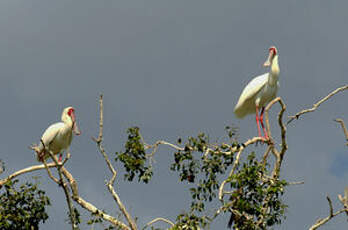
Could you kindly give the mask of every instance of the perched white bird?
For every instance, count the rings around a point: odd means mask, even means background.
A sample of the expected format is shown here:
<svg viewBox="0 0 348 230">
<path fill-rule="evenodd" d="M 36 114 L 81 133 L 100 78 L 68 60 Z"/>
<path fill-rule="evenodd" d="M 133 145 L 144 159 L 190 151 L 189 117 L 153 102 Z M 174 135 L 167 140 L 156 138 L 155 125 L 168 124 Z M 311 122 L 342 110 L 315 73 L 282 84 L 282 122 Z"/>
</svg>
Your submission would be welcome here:
<svg viewBox="0 0 348 230">
<path fill-rule="evenodd" d="M 59 161 L 63 160 L 62 159 L 62 155 L 63 151 L 68 150 L 72 140 L 72 135 L 73 137 L 72 131 L 76 135 L 80 135 L 80 131 L 76 122 L 75 111 L 73 107 L 68 107 L 63 110 L 61 118 L 62 122 L 58 122 L 53 124 L 46 129 L 41 138 L 40 143 L 35 151 L 37 152 L 37 157 L 38 161 L 42 161 L 49 157 L 48 150 L 55 154 L 60 154 Z"/>
<path fill-rule="evenodd" d="M 270 66 L 270 71 L 251 80 L 244 89 L 241 94 L 237 104 L 234 109 L 234 112 L 238 118 L 242 118 L 249 114 L 256 113 L 256 119 L 258 130 L 259 137 L 262 137 L 259 123 L 261 123 L 266 140 L 268 136 L 264 126 L 263 119 L 264 106 L 276 97 L 277 92 L 279 87 L 278 77 L 280 71 L 278 61 L 278 53 L 276 47 L 273 46 L 269 48 L 269 55 L 264 65 L 265 67 Z M 262 109 L 259 116 L 259 111 L 260 107 Z"/>
</svg>

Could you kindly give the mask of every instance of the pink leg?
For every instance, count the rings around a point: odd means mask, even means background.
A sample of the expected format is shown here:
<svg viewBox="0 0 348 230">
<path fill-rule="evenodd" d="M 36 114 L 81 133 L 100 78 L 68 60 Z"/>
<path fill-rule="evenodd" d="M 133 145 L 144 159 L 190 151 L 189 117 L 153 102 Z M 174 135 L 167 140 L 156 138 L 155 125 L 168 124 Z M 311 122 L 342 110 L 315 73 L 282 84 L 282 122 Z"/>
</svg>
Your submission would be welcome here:
<svg viewBox="0 0 348 230">
<path fill-rule="evenodd" d="M 261 125 L 263 129 L 264 134 L 266 139 L 270 139 L 268 137 L 268 135 L 264 126 L 263 121 L 264 107 L 262 107 L 260 118 Z"/>
<path fill-rule="evenodd" d="M 259 137 L 262 137 L 260 127 L 260 123 L 259 125 L 260 120 L 259 115 L 259 110 L 257 105 L 256 108 L 256 124 L 257 122 L 258 133 Z"/>
<path fill-rule="evenodd" d="M 59 157 L 58 162 L 62 162 L 62 154 L 60 154 Z"/>
</svg>

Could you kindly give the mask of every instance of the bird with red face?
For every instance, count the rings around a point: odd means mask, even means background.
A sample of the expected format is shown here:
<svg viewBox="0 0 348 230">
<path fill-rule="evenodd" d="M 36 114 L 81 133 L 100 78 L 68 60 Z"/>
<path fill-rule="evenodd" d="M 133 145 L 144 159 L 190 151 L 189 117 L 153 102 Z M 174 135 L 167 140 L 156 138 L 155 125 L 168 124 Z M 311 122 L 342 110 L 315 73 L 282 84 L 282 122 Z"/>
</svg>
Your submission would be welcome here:
<svg viewBox="0 0 348 230">
<path fill-rule="evenodd" d="M 68 107 L 63 110 L 61 118 L 62 122 L 58 122 L 51 125 L 46 129 L 41 138 L 40 143 L 35 150 L 37 154 L 37 160 L 42 162 L 44 158 L 46 160 L 49 156 L 47 151 L 51 151 L 54 154 L 60 154 L 59 161 L 63 160 L 62 159 L 62 154 L 64 151 L 68 151 L 70 145 L 72 140 L 73 134 L 80 135 L 80 131 L 76 121 L 75 111 L 73 107 Z"/>
<path fill-rule="evenodd" d="M 277 48 L 273 46 L 269 48 L 268 58 L 264 64 L 265 67 L 270 67 L 270 71 L 262 75 L 256 77 L 249 82 L 243 90 L 237 103 L 234 109 L 234 112 L 238 118 L 242 118 L 247 115 L 255 113 L 258 132 L 259 137 L 265 138 L 267 140 L 269 139 L 263 122 L 263 116 L 265 105 L 275 98 L 279 87 L 279 83 L 278 79 L 280 71 L 278 61 L 278 53 Z M 261 135 L 260 122 L 263 129 L 264 137 Z"/>
</svg>

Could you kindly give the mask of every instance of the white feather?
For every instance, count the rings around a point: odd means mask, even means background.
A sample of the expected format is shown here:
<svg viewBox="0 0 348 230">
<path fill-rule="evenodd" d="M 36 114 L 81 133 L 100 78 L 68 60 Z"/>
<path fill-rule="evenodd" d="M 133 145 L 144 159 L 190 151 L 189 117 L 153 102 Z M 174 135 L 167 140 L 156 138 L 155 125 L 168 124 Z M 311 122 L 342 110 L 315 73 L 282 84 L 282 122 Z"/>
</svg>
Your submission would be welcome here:
<svg viewBox="0 0 348 230">
<path fill-rule="evenodd" d="M 76 125 L 68 114 L 68 111 L 73 107 L 68 107 L 63 110 L 62 116 L 62 122 L 58 122 L 51 125 L 46 129 L 41 138 L 40 143 L 38 147 L 37 157 L 40 162 L 40 156 L 46 158 L 50 157 L 47 151 L 51 151 L 53 154 L 57 154 L 62 153 L 68 149 L 71 143 L 73 135 L 73 126 Z"/>
<path fill-rule="evenodd" d="M 274 56 L 271 60 L 271 65 L 270 72 L 256 77 L 250 81 L 247 85 L 243 90 L 235 107 L 234 112 L 238 118 L 242 118 L 248 114 L 252 114 L 256 112 L 256 107 L 261 108 L 263 107 L 273 99 L 275 98 L 278 90 L 279 86 L 278 78 L 279 74 L 278 55 L 274 55 Z"/>
</svg>

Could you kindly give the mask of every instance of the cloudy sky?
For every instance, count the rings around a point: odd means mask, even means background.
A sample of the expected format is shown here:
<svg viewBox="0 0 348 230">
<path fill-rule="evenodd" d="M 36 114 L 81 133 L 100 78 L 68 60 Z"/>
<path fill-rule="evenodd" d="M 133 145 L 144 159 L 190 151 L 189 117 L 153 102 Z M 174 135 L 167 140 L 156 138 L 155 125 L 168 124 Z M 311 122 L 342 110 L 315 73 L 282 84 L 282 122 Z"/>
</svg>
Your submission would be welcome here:
<svg viewBox="0 0 348 230">
<path fill-rule="evenodd" d="M 82 134 L 74 139 L 71 150 L 72 156 L 67 167 L 78 181 L 81 195 L 101 209 L 109 211 L 111 215 L 117 215 L 117 210 L 104 184 L 104 180 L 109 178 L 110 174 L 90 137 L 97 135 L 97 98 L 100 93 L 105 94 L 105 146 L 111 155 L 121 149 L 126 139 L 125 128 L 135 125 L 140 127 L 145 138 L 150 143 L 160 138 L 171 141 L 203 131 L 216 138 L 223 136 L 225 125 L 234 124 L 240 127 L 240 142 L 257 134 L 254 116 L 250 116 L 238 121 L 232 112 L 243 87 L 251 78 L 267 71 L 262 66 L 271 45 L 277 45 L 281 70 L 279 94 L 287 104 L 287 117 L 311 105 L 334 89 L 347 84 L 348 61 L 348 1 L 328 1 L 320 0 L 298 1 L 192 0 L 164 0 L 50 1 L 2 0 L 0 4 L 0 51 L 1 145 L 0 158 L 6 162 L 6 171 L 2 177 L 12 172 L 37 163 L 33 154 L 28 148 L 31 143 L 37 142 L 48 125 L 59 120 L 63 108 L 70 105 L 75 107 Z M 341 93 L 332 98 L 314 113 L 305 115 L 288 126 L 288 148 L 281 173 L 284 178 L 291 181 L 305 180 L 305 184 L 289 187 L 284 198 L 289 207 L 282 229 L 306 229 L 319 217 L 328 216 L 327 194 L 331 196 L 335 209 L 341 208 L 336 196 L 348 185 L 348 156 L 342 131 L 333 119 L 341 116 L 348 123 L 347 93 Z M 147 185 L 141 185 L 124 183 L 120 175 L 116 184 L 117 191 L 131 213 L 138 217 L 141 225 L 159 216 L 174 220 L 176 214 L 189 207 L 190 197 L 187 184 L 178 183 L 178 176 L 168 169 L 173 154 L 166 148 L 161 148 L 157 155 L 153 180 Z M 50 180 L 43 171 L 20 178 L 27 179 L 34 175 L 41 175 L 42 188 L 46 190 L 52 201 L 52 205 L 49 209 L 50 218 L 41 229 L 68 229 L 65 200 L 62 190 Z M 346 216 L 341 215 L 322 228 L 335 230 L 347 228 Z M 218 218 L 210 229 L 225 229 L 228 216 Z M 275 115 L 279 109 L 275 106 L 271 113 Z M 264 146 L 258 147 L 258 154 L 262 153 Z M 278 134 L 278 128 L 274 125 L 273 133 Z M 89 216 L 82 211 L 85 222 Z M 82 225 L 82 229 L 88 229 L 87 225 Z"/>
</svg>

